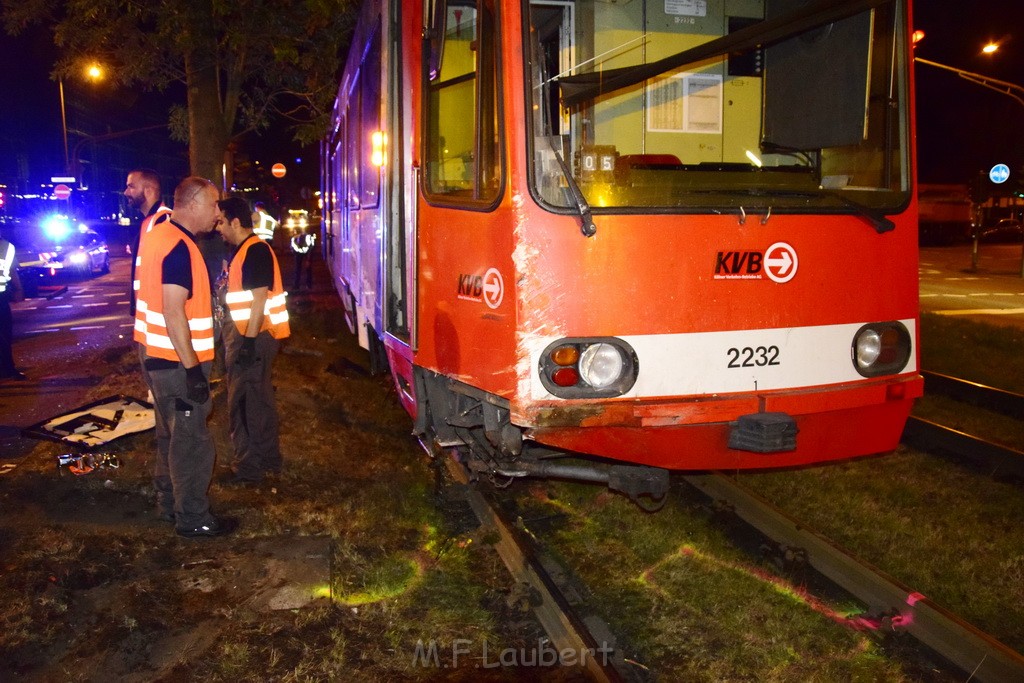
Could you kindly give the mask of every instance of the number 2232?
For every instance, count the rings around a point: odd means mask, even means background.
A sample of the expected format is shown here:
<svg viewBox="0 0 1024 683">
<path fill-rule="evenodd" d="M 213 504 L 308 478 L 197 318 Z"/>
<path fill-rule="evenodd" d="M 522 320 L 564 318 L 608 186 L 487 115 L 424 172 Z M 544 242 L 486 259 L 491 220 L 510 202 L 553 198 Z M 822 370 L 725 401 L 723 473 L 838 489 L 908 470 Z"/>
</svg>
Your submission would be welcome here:
<svg viewBox="0 0 1024 683">
<path fill-rule="evenodd" d="M 777 366 L 781 364 L 779 359 L 780 351 L 776 345 L 766 347 L 762 346 L 755 347 L 731 348 L 727 349 L 728 368 L 743 368 L 754 367 Z"/>
</svg>

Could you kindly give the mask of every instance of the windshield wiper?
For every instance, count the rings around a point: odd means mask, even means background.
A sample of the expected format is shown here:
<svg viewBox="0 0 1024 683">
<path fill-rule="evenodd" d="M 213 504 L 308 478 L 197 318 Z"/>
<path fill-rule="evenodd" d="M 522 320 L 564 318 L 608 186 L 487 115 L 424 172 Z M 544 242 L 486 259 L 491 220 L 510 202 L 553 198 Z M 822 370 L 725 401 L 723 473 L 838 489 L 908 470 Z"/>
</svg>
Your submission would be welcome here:
<svg viewBox="0 0 1024 683">
<path fill-rule="evenodd" d="M 819 0 L 773 19 L 765 20 L 695 47 L 648 64 L 558 78 L 563 106 L 570 107 L 614 91 L 634 85 L 686 65 L 736 52 L 742 52 L 791 38 L 824 25 L 845 19 L 886 4 L 892 0 L 849 0 L 837 4 L 834 0 Z"/>
<path fill-rule="evenodd" d="M 838 192 L 822 192 L 823 195 L 837 199 L 847 206 L 855 210 L 858 214 L 869 222 L 878 234 L 883 234 L 891 231 L 895 229 L 895 223 L 885 215 L 883 211 L 862 204 Z"/>
<path fill-rule="evenodd" d="M 581 223 L 581 231 L 584 236 L 591 237 L 595 234 L 597 229 L 593 219 L 591 209 L 581 189 L 575 180 L 570 169 L 562 157 L 561 153 L 552 147 L 552 151 L 567 183 L 569 193 L 572 197 L 578 210 Z"/>
</svg>

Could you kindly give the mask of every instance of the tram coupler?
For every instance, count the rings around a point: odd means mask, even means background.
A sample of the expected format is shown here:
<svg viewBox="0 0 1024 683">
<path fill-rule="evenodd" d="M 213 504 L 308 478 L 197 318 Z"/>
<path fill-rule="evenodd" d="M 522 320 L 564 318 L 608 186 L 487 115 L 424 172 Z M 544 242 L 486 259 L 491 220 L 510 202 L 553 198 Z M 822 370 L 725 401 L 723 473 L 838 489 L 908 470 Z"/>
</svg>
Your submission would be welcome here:
<svg viewBox="0 0 1024 683">
<path fill-rule="evenodd" d="M 497 474 L 513 478 L 524 477 L 553 478 L 606 484 L 611 490 L 625 494 L 635 503 L 648 510 L 655 510 L 663 505 L 670 485 L 669 472 L 665 469 L 641 466 L 615 465 L 608 467 L 574 464 L 566 464 L 538 461 L 520 460 L 495 469 Z M 646 503 L 641 502 L 644 497 L 650 498 L 650 502 Z"/>
<path fill-rule="evenodd" d="M 634 503 L 639 503 L 640 496 L 646 496 L 655 501 L 662 501 L 667 494 L 670 484 L 669 473 L 667 469 L 638 466 L 626 466 L 616 465 L 609 468 L 608 486 L 611 490 L 623 493 L 629 497 Z"/>
</svg>

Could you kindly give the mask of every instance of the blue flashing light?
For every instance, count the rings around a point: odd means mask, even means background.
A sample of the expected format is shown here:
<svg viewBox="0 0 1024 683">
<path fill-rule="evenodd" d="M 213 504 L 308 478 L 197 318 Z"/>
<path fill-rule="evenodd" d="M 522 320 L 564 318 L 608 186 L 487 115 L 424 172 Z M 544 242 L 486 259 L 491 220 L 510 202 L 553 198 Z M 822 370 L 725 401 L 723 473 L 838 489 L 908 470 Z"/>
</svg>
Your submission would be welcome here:
<svg viewBox="0 0 1024 683">
<path fill-rule="evenodd" d="M 47 237 L 55 241 L 60 241 L 67 237 L 71 232 L 71 221 L 65 216 L 57 215 L 53 215 L 44 220 L 42 227 L 44 232 Z"/>
</svg>

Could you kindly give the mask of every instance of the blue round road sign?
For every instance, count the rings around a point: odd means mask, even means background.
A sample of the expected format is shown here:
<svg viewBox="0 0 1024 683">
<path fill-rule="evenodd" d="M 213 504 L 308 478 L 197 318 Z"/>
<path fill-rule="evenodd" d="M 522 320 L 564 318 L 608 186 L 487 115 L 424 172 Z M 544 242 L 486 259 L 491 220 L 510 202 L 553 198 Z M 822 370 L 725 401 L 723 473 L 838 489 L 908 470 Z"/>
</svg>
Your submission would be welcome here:
<svg viewBox="0 0 1024 683">
<path fill-rule="evenodd" d="M 989 174 L 989 178 L 993 183 L 1000 184 L 1009 179 L 1010 171 L 1006 164 L 997 164 L 990 169 Z"/>
</svg>

